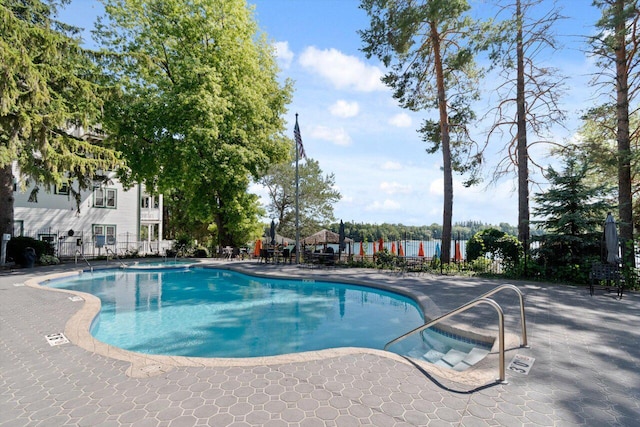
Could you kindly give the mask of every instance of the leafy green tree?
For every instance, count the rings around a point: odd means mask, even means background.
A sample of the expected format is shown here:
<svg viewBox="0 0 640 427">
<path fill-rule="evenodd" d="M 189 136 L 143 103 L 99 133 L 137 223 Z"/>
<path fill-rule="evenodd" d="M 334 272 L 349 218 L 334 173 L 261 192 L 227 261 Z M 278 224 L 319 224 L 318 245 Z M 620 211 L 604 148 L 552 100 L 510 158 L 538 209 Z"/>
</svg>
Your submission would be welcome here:
<svg viewBox="0 0 640 427">
<path fill-rule="evenodd" d="M 508 268 L 511 268 L 517 264 L 520 258 L 521 253 L 521 249 L 517 238 L 502 231 L 493 228 L 489 228 L 478 232 L 469 240 L 466 246 L 466 259 L 471 262 L 490 253 L 491 259 L 501 259 Z"/>
<path fill-rule="evenodd" d="M 600 256 L 604 220 L 611 205 L 606 198 L 611 189 L 603 185 L 591 185 L 587 181 L 590 165 L 574 154 L 569 152 L 564 160 L 565 166 L 560 173 L 550 167 L 547 173 L 551 186 L 546 192 L 535 194 L 534 199 L 536 206 L 533 213 L 540 219 L 534 222 L 540 225 L 546 233 L 538 238 L 541 243 L 536 255 L 548 278 L 574 280 L 584 274 L 584 266 L 589 264 L 589 261 Z"/>
<path fill-rule="evenodd" d="M 340 200 L 341 195 L 335 188 L 335 174 L 324 175 L 317 161 L 306 157 L 306 161 L 299 163 L 299 215 L 300 235 L 305 236 L 312 234 L 327 224 L 335 220 L 333 210 L 333 204 Z M 270 202 L 267 208 L 267 213 L 278 222 L 278 232 L 282 235 L 290 237 L 295 236 L 295 162 L 287 162 L 272 166 L 266 175 L 258 181 L 268 189 Z"/>
<path fill-rule="evenodd" d="M 602 84 L 602 93 L 610 95 L 611 105 L 615 105 L 617 153 L 618 193 L 618 209 L 620 232 L 620 238 L 625 242 L 633 242 L 633 233 L 632 158 L 630 124 L 630 113 L 635 97 L 638 93 L 640 58 L 640 36 L 638 27 L 640 23 L 640 8 L 637 0 L 594 0 L 593 4 L 601 10 L 602 14 L 597 24 L 598 34 L 590 38 L 591 51 L 599 58 L 600 73 L 596 78 L 596 83 Z M 624 264 L 630 267 L 636 265 L 633 250 L 624 251 Z"/>
<path fill-rule="evenodd" d="M 118 53 L 119 59 L 106 63 L 112 80 L 121 90 L 121 96 L 106 105 L 106 128 L 128 161 L 131 169 L 121 176 L 125 183 L 144 182 L 148 188 L 167 194 L 181 206 L 173 206 L 189 224 L 213 225 L 220 245 L 241 245 L 260 232 L 258 197 L 247 193 L 249 185 L 269 165 L 286 159 L 287 142 L 282 135 L 284 124 L 282 117 L 290 97 L 290 83 L 280 84 L 273 49 L 259 33 L 251 11 L 243 0 L 105 0 L 106 18 L 99 21 L 95 35 L 102 45 Z"/>
<path fill-rule="evenodd" d="M 443 150 L 444 197 L 442 235 L 442 259 L 449 263 L 452 232 L 453 194 L 453 170 L 470 173 L 469 185 L 477 181 L 477 168 L 481 161 L 481 154 L 475 150 L 466 126 L 476 117 L 468 105 L 478 97 L 478 73 L 474 66 L 474 37 L 482 33 L 478 25 L 466 14 L 470 8 L 466 0 L 362 0 L 361 6 L 367 13 L 370 19 L 369 29 L 360 32 L 364 45 L 363 50 L 368 57 L 377 56 L 390 71 L 383 77 L 383 82 L 394 90 L 393 96 L 397 99 L 402 107 L 417 111 L 427 109 L 437 109 L 439 120 L 425 120 L 420 130 L 425 141 L 431 144 L 427 151 L 431 153 Z"/>
<path fill-rule="evenodd" d="M 493 123 L 488 133 L 488 141 L 496 137 L 507 141 L 504 148 L 505 155 L 496 168 L 494 175 L 494 181 L 507 174 L 515 172 L 518 178 L 518 237 L 523 244 L 529 241 L 530 229 L 529 189 L 531 184 L 530 165 L 537 165 L 536 161 L 530 154 L 529 147 L 535 144 L 552 143 L 545 134 L 553 124 L 561 123 L 565 116 L 559 106 L 559 99 L 564 90 L 563 79 L 555 68 L 541 63 L 537 57 L 542 53 L 546 54 L 559 48 L 552 28 L 562 17 L 553 2 L 547 10 L 541 9 L 549 3 L 543 4 L 542 0 L 509 0 L 500 9 L 500 15 L 506 14 L 508 17 L 501 28 L 502 34 L 494 39 L 492 59 L 499 67 L 499 82 L 496 92 L 498 96 L 497 106 L 491 110 L 494 115 Z"/>
<path fill-rule="evenodd" d="M 56 5 L 67 1 L 58 2 L 34 0 L 3 0 L 0 6 L 0 95 L 0 233 L 13 233 L 13 180 L 27 179 L 20 185 L 35 184 L 31 197 L 36 202 L 37 191 L 43 186 L 46 191 L 68 179 L 75 183 L 69 188 L 79 204 L 80 190 L 90 187 L 99 170 L 110 170 L 121 164 L 117 153 L 104 145 L 70 135 L 67 131 L 72 125 L 86 128 L 100 122 L 103 103 L 110 92 L 101 82 L 101 76 L 93 61 L 93 53 L 80 47 L 76 28 L 56 21 Z M 22 176 L 13 177 L 12 166 L 16 162 Z"/>
</svg>

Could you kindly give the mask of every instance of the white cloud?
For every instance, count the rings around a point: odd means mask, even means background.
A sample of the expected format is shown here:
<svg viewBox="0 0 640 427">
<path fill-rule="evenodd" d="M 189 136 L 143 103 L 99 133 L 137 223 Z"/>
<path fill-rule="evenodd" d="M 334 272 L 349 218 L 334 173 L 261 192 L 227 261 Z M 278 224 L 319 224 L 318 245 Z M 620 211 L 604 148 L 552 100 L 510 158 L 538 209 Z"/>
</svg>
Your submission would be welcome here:
<svg viewBox="0 0 640 427">
<path fill-rule="evenodd" d="M 309 134 L 311 138 L 314 138 L 329 141 L 337 145 L 344 146 L 349 146 L 352 142 L 351 138 L 347 132 L 342 128 L 334 129 L 323 126 L 316 126 L 310 128 Z"/>
<path fill-rule="evenodd" d="M 343 100 L 339 100 L 328 108 L 332 115 L 344 118 L 355 117 L 359 112 L 359 104 L 356 102 L 350 102 Z"/>
<path fill-rule="evenodd" d="M 338 89 L 351 89 L 362 92 L 383 91 L 388 89 L 380 80 L 384 73 L 377 67 L 366 64 L 358 58 L 354 56 L 346 55 L 335 49 L 330 49 L 320 50 L 313 46 L 310 46 L 303 51 L 299 59 L 299 63 L 304 67 L 309 69 L 313 72 L 320 75 L 328 80 Z"/>
<path fill-rule="evenodd" d="M 409 185 L 403 185 L 399 183 L 395 182 L 382 182 L 380 185 L 380 189 L 384 192 L 390 194 L 405 193 L 409 193 L 412 191 L 412 187 Z"/>
<path fill-rule="evenodd" d="M 429 194 L 437 196 L 444 196 L 444 178 L 439 178 L 432 181 L 429 187 Z M 464 192 L 465 188 L 461 182 L 455 179 L 453 181 L 453 188 L 454 200 L 460 192 Z"/>
<path fill-rule="evenodd" d="M 390 161 L 388 161 L 383 164 L 382 169 L 391 171 L 392 170 L 402 170 L 402 165 L 398 162 Z"/>
<path fill-rule="evenodd" d="M 387 199 L 382 202 L 376 200 L 371 204 L 364 209 L 370 211 L 393 211 L 401 209 L 401 205 L 397 202 L 392 200 Z"/>
<path fill-rule="evenodd" d="M 390 124 L 397 127 L 410 127 L 412 124 L 412 120 L 410 116 L 408 114 L 404 113 L 400 113 L 395 115 L 389 119 L 389 124 Z"/>
<path fill-rule="evenodd" d="M 287 69 L 289 68 L 293 60 L 294 56 L 293 52 L 289 48 L 288 41 L 278 42 L 274 43 L 274 47 L 276 52 L 275 55 L 279 62 L 282 68 Z"/>
</svg>

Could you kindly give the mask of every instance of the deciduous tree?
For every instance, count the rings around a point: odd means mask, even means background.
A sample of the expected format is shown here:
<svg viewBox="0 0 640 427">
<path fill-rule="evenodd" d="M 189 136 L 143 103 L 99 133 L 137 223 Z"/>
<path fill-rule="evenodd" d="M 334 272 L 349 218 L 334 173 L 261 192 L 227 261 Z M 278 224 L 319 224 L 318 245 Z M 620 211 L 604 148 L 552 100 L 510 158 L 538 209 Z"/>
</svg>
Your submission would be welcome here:
<svg viewBox="0 0 640 427">
<path fill-rule="evenodd" d="M 180 210 L 192 222 L 215 223 L 220 245 L 243 245 L 259 227 L 258 219 L 259 207 L 257 197 L 247 194 L 249 184 L 269 165 L 285 158 L 288 149 L 282 137 L 284 126 L 282 116 L 290 99 L 290 84 L 279 84 L 273 48 L 258 31 L 252 13 L 245 0 L 105 0 L 106 19 L 98 23 L 97 36 L 102 45 L 120 54 L 119 60 L 107 63 L 113 82 L 122 89 L 122 97 L 107 105 L 107 130 L 129 162 L 131 169 L 123 178 L 125 182 L 143 181 L 149 188 L 164 193 L 180 195 L 168 200 L 182 200 Z"/>
<path fill-rule="evenodd" d="M 324 175 L 317 161 L 306 157 L 306 161 L 299 164 L 299 212 L 300 232 L 303 237 L 314 233 L 334 220 L 333 204 L 340 200 L 341 195 L 335 188 L 335 179 L 334 174 Z M 278 232 L 283 235 L 291 237 L 295 236 L 295 163 L 287 162 L 272 166 L 264 177 L 259 180 L 268 190 L 270 203 L 267 207 L 268 214 L 278 222 Z"/>
</svg>

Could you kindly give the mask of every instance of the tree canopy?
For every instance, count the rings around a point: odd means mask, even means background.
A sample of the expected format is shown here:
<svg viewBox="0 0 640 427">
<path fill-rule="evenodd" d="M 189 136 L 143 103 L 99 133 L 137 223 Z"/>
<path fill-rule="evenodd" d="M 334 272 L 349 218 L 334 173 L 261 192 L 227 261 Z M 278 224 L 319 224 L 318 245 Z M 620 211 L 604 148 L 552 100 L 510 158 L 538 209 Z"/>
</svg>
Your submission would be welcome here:
<svg viewBox="0 0 640 427">
<path fill-rule="evenodd" d="M 35 0 L 4 0 L 0 5 L 0 89 L 1 97 L 0 108 L 0 233 L 12 233 L 13 213 L 13 180 L 27 179 L 20 185 L 35 184 L 34 199 L 41 185 L 46 189 L 67 179 L 75 183 L 70 189 L 78 201 L 80 190 L 91 186 L 98 171 L 115 169 L 121 162 L 118 153 L 103 144 L 76 137 L 68 133 L 70 127 L 81 126 L 86 129 L 102 120 L 101 110 L 112 89 L 103 84 L 102 71 L 95 65 L 96 54 L 80 47 L 77 35 L 79 30 L 56 20 L 56 2 Z M 21 175 L 13 178 L 12 165 L 16 162 Z"/>
<path fill-rule="evenodd" d="M 324 175 L 317 161 L 307 157 L 304 162 L 299 164 L 299 216 L 300 232 L 303 237 L 314 233 L 327 224 L 335 220 L 332 206 L 342 197 L 335 187 L 335 178 L 333 174 Z M 267 189 L 269 193 L 269 203 L 267 207 L 267 213 L 278 222 L 278 232 L 284 236 L 295 237 L 295 162 L 287 162 L 271 166 L 267 173 L 260 181 Z"/>
<path fill-rule="evenodd" d="M 195 0 L 188 2 L 176 0 L 105 0 L 106 17 L 98 22 L 96 34 L 102 46 L 119 54 L 118 58 L 105 63 L 113 83 L 120 88 L 120 97 L 107 104 L 105 110 L 105 128 L 128 160 L 130 168 L 121 176 L 125 183 L 144 182 L 149 189 L 167 194 L 169 201 L 176 200 L 180 211 L 192 223 L 215 224 L 219 244 L 240 246 L 260 232 L 258 197 L 247 192 L 251 179 L 258 179 L 268 165 L 286 158 L 287 146 L 283 136 L 285 107 L 290 100 L 290 83 L 280 84 L 273 50 L 258 30 L 251 11 L 244 0 Z"/>
<path fill-rule="evenodd" d="M 393 95 L 399 102 L 401 106 L 415 111 L 433 109 L 438 110 L 438 120 L 425 119 L 420 130 L 425 142 L 429 143 L 427 151 L 431 153 L 441 150 L 443 158 L 444 192 L 443 215 L 443 248 L 442 259 L 447 263 L 450 257 L 453 200 L 453 170 L 471 173 L 467 185 L 477 181 L 476 168 L 482 161 L 481 153 L 474 151 L 475 143 L 470 139 L 467 127 L 476 116 L 469 105 L 478 97 L 478 73 L 474 65 L 475 48 L 480 46 L 473 41 L 479 33 L 479 25 L 467 15 L 470 8 L 466 0 L 423 0 L 419 1 L 399 0 L 361 0 L 361 8 L 367 12 L 370 21 L 369 28 L 360 32 L 364 45 L 363 50 L 368 57 L 377 56 L 389 70 L 383 78 L 384 83 L 393 89 Z"/>
</svg>

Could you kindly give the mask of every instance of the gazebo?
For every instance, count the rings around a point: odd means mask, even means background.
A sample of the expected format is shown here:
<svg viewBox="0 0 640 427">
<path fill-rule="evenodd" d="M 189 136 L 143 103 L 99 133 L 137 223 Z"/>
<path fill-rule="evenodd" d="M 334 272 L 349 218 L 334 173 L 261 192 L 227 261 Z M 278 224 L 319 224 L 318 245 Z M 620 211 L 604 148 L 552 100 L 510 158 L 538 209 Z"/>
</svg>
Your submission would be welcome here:
<svg viewBox="0 0 640 427">
<path fill-rule="evenodd" d="M 336 233 L 329 230 L 323 229 L 303 239 L 301 243 L 305 245 L 322 245 L 326 246 L 328 244 L 340 244 L 340 237 L 339 233 Z M 351 246 L 354 241 L 353 239 L 344 237 L 344 243 L 349 245 L 349 249 L 347 253 L 350 255 L 352 253 Z"/>
</svg>

